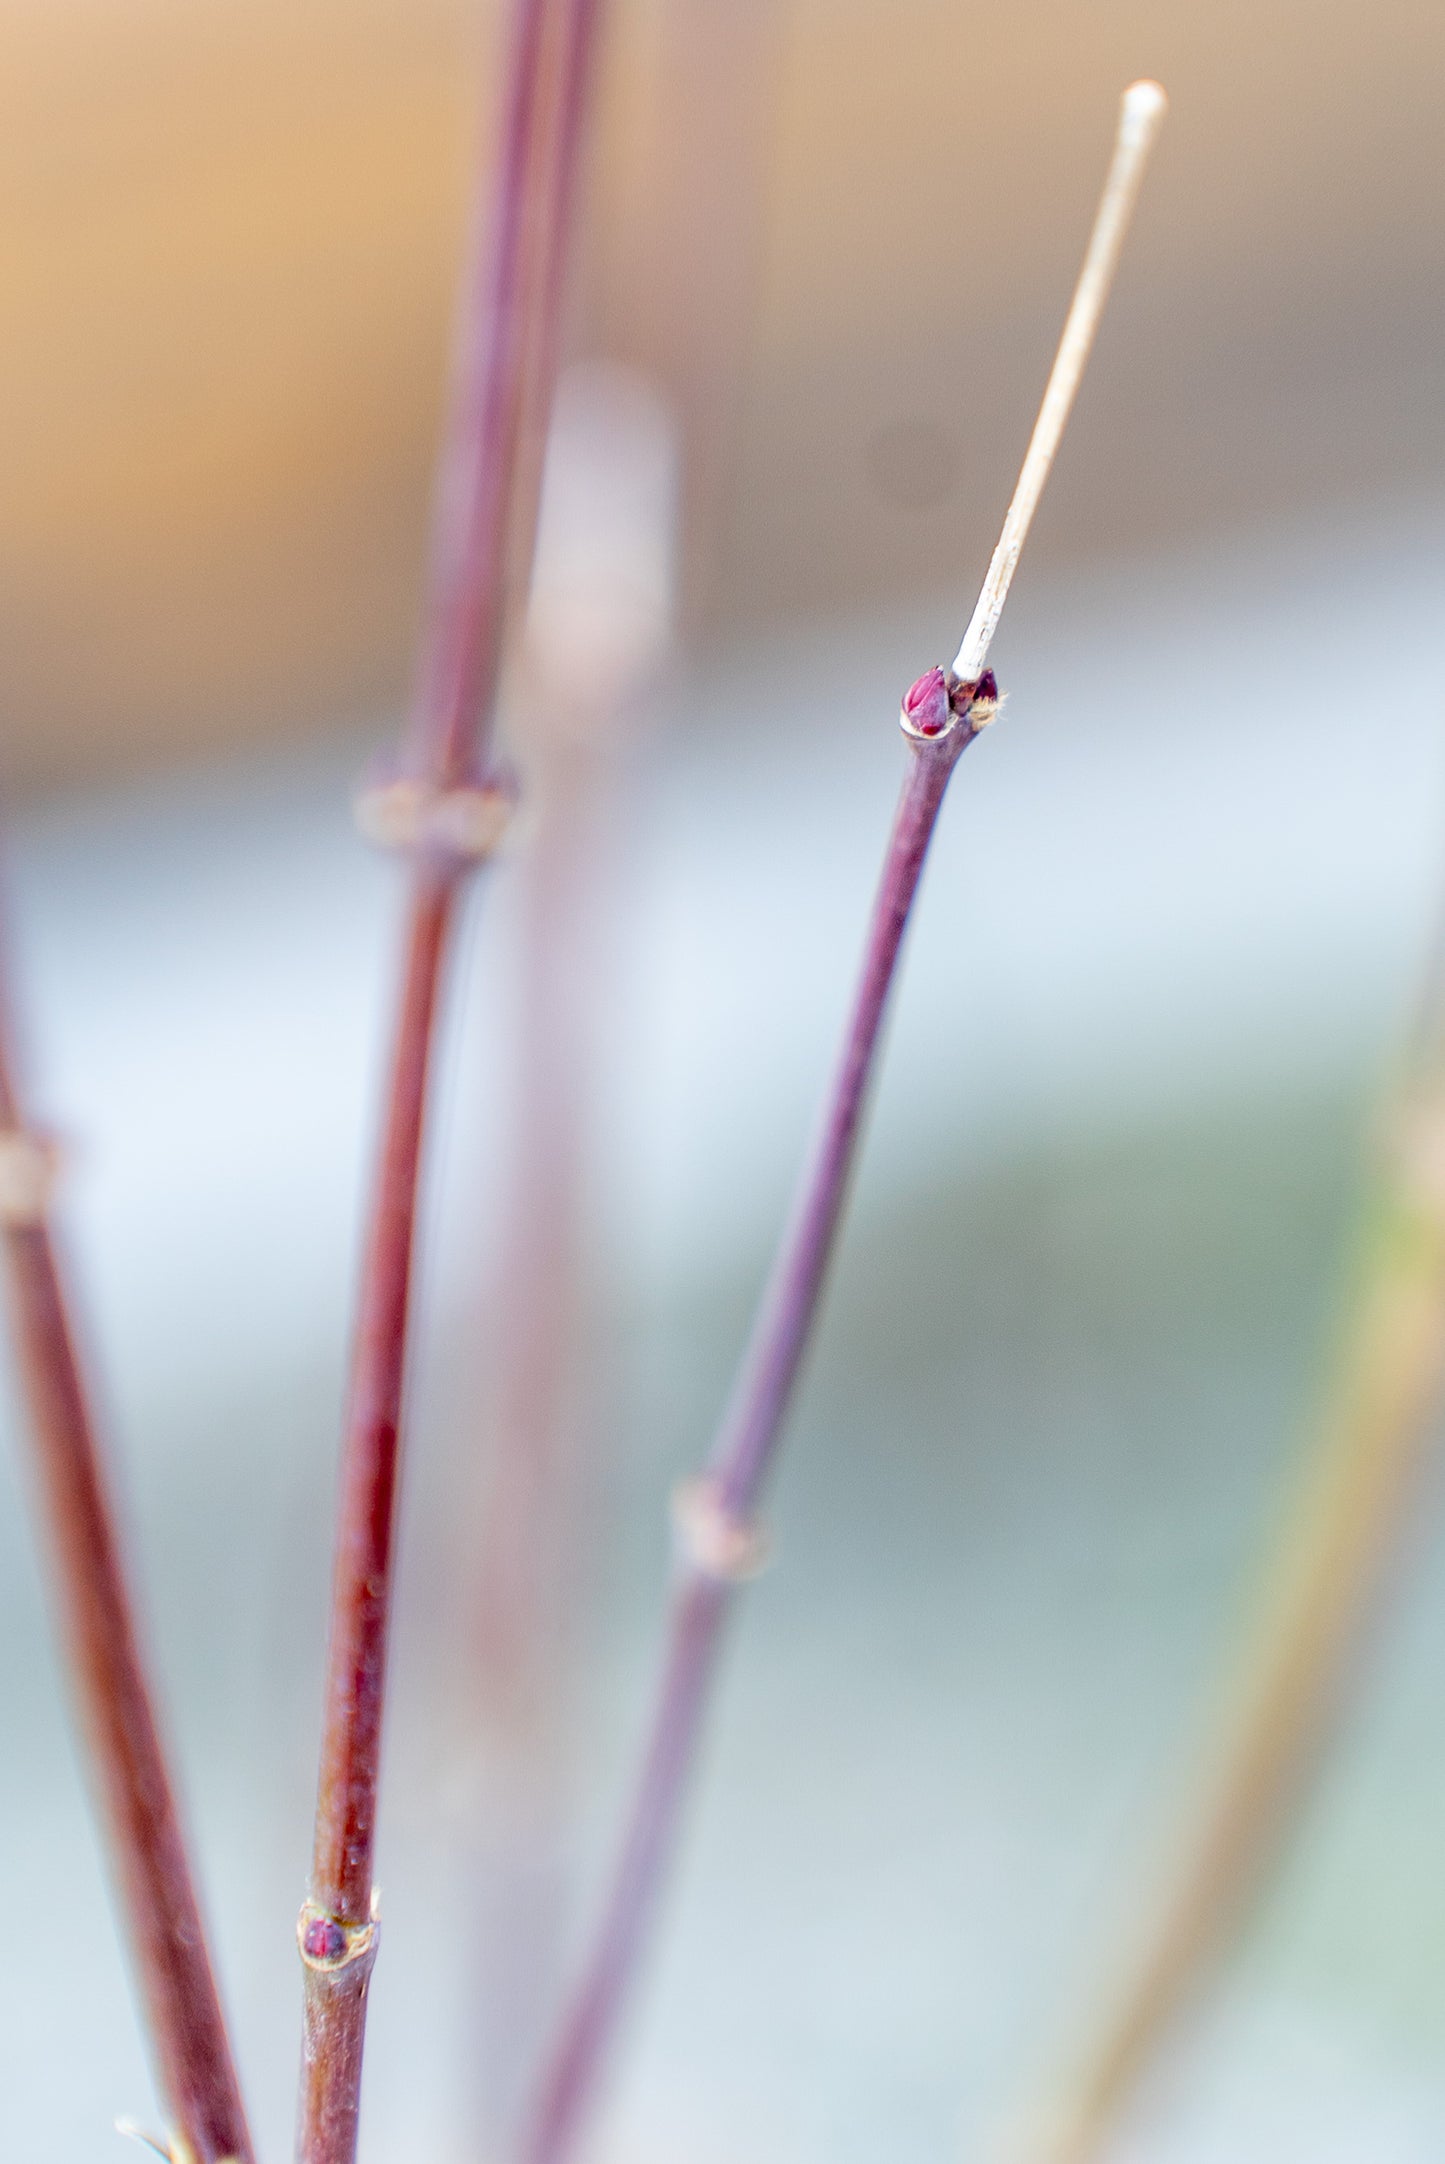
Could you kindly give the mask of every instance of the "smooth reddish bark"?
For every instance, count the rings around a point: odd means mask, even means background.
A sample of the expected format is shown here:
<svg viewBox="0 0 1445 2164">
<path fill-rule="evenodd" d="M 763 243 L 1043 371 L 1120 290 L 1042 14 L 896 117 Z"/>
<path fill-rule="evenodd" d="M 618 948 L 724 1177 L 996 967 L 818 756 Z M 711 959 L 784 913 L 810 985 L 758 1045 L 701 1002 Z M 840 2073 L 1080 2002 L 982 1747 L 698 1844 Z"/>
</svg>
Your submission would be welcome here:
<svg viewBox="0 0 1445 2164">
<path fill-rule="evenodd" d="M 54 1237 L 42 1202 L 32 1210 L 11 1208 L 4 1213 L 3 1239 L 13 1331 L 51 1557 L 51 1581 L 68 1649 L 69 1666 L 161 2093 L 177 2131 L 199 2164 L 250 2163 L 253 2154 L 128 1584 L 108 1478 L 81 1368 Z M 22 1154 L 34 1148 L 20 1106 L 5 1018 L 0 1015 L 0 1137 Z"/>
<path fill-rule="evenodd" d="M 413 874 L 389 1093 L 365 1256 L 345 1435 L 311 1894 L 299 1927 L 306 2000 L 298 2153 L 304 2164 L 350 2164 L 355 2152 L 367 1993 L 377 1943 L 373 1918 L 374 1852 L 415 1235 L 429 1075 L 457 889 L 473 860 L 439 850 L 418 855 Z M 480 237 L 464 301 L 461 350 L 437 494 L 429 611 L 408 738 L 408 774 L 443 791 L 487 782 L 491 717 L 514 575 L 529 552 L 538 464 L 522 457 L 525 428 L 546 416 L 579 151 L 599 12 L 598 0 L 517 0 L 492 224 Z"/>
</svg>

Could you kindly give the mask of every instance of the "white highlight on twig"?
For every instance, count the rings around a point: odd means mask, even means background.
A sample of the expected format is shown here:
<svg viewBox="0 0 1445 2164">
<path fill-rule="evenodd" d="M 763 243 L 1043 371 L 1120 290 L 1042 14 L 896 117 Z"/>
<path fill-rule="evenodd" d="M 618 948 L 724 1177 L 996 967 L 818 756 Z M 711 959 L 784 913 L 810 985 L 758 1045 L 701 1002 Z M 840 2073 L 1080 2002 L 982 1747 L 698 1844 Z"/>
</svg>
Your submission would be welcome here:
<svg viewBox="0 0 1445 2164">
<path fill-rule="evenodd" d="M 145 2129 L 127 2116 L 114 2120 L 115 2131 L 123 2138 L 131 2140 L 148 2149 L 158 2156 L 166 2160 L 166 2164 L 176 2164 L 175 2151 L 171 2145 Z"/>
<path fill-rule="evenodd" d="M 960 682 L 974 683 L 982 672 L 1025 539 L 1067 422 L 1109 293 L 1150 152 L 1167 108 L 1167 97 L 1158 82 L 1136 81 L 1123 94 L 1115 149 L 1065 326 L 1022 468 L 979 599 L 952 667 Z"/>
</svg>

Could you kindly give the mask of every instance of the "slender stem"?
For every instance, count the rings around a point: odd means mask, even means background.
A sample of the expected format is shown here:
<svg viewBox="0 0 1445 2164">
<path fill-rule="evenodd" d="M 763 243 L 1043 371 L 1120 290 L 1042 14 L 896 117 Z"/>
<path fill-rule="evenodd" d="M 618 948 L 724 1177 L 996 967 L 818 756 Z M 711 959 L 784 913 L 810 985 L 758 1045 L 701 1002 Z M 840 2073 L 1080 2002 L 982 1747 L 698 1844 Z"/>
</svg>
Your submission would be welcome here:
<svg viewBox="0 0 1445 2164">
<path fill-rule="evenodd" d="M 46 1146 L 25 1126 L 6 1018 L 0 1014 L 0 1211 L 14 1336 L 33 1437 L 36 1471 L 51 1544 L 53 1575 L 95 1788 L 104 1820 L 159 2084 L 186 2164 L 250 2163 L 253 2154 L 124 1566 L 114 1507 L 83 1376 L 46 1203 Z"/>
<path fill-rule="evenodd" d="M 342 1473 L 337 1562 L 310 1898 L 299 1929 L 306 1985 L 300 2154 L 308 2164 L 348 2159 L 354 2154 L 367 1988 L 377 1945 L 372 1919 L 374 1837 L 393 1559 L 401 1411 L 422 1130 L 443 956 L 455 905 L 454 882 L 444 872 L 417 878 L 409 907 L 401 1002 L 377 1187 L 364 1265 Z"/>
<path fill-rule="evenodd" d="M 827 1102 L 824 1124 L 759 1308 L 752 1338 L 710 1461 L 719 1500 L 728 1516 L 743 1520 L 751 1514 L 777 1448 L 794 1386 L 816 1315 L 846 1196 L 869 1084 L 907 922 L 949 776 L 972 734 L 968 727 L 950 729 L 938 739 L 908 741 L 909 766 L 894 820 L 865 947 L 855 1003 Z"/>
<path fill-rule="evenodd" d="M 518 463 L 525 422 L 543 423 L 550 392 L 572 204 L 601 0 L 514 0 L 513 40 L 491 233 L 484 237 L 478 195 L 478 233 L 462 310 L 462 334 L 436 496 L 431 591 L 410 728 L 413 763 L 444 784 L 464 779 L 493 709 L 519 531 L 529 548 L 538 475 L 529 473 L 528 502 L 519 502 Z"/>
<path fill-rule="evenodd" d="M 909 690 L 901 715 L 910 762 L 889 841 L 852 1011 L 818 1140 L 757 1313 L 750 1344 L 705 1476 L 679 1497 L 681 1564 L 649 1732 L 598 1927 L 549 2052 L 521 2146 L 525 2164 L 565 2164 L 575 2150 L 619 2025 L 673 1845 L 732 1593 L 756 1563 L 761 1542 L 749 1521 L 773 1460 L 817 1315 L 846 1197 L 890 989 L 932 833 L 957 758 L 997 711 L 997 688 L 982 663 L 971 675 L 932 669 Z M 1027 505 L 1012 553 L 1015 558 L 1077 385 L 1138 185 L 1139 165 L 1165 103 L 1157 86 L 1136 85 L 1125 95 L 1114 162 L 1045 400 L 1048 429 L 1039 424 L 1009 518 L 1017 522 L 1021 495 Z M 1132 163 L 1127 187 L 1121 189 L 1120 164 L 1126 146 Z M 998 583 L 989 638 L 1009 579 Z"/>
<path fill-rule="evenodd" d="M 747 1518 L 776 1445 L 814 1320 L 857 1145 L 861 1119 L 902 940 L 949 775 L 973 733 L 965 723 L 932 742 L 914 742 L 868 932 L 862 976 L 817 1149 L 800 1191 L 799 1203 L 758 1312 L 753 1341 L 713 1462 L 711 1493 L 720 1521 L 737 1525 Z M 614 2031 L 665 1871 L 734 1584 L 708 1560 L 685 1561 L 675 1590 L 667 1648 L 652 1726 L 604 1912 L 583 1976 L 547 2065 L 535 2114 L 523 2149 L 528 2164 L 557 2164 L 570 2154 Z"/>
<path fill-rule="evenodd" d="M 365 1255 L 343 1452 L 329 1656 L 311 1889 L 298 1928 L 305 1980 L 305 2025 L 298 2154 L 305 2164 L 349 2164 L 355 2153 L 367 1989 L 375 1955 L 374 1846 L 413 1259 L 428 1080 L 457 890 L 469 860 L 443 847 L 421 848 L 413 871 L 387 1106 Z M 462 346 L 437 498 L 430 609 L 409 733 L 412 776 L 441 794 L 487 779 L 486 761 L 517 526 L 532 523 L 518 502 L 520 441 L 527 404 L 544 400 L 535 375 L 555 350 L 555 318 L 599 8 L 596 0 L 517 0 L 492 230 L 475 254 L 464 302 Z"/>
<path fill-rule="evenodd" d="M 1167 109 L 1166 95 L 1157 83 L 1141 80 L 1124 93 L 1115 150 L 1071 306 L 1026 456 L 985 581 L 952 668 L 962 681 L 975 681 L 984 667 L 1026 536 L 1057 452 L 1100 322 L 1152 148 Z"/>
<path fill-rule="evenodd" d="M 1250 1642 L 1167 1882 L 1148 1913 L 1124 1979 L 1070 2079 L 1008 2144 L 1010 2156 L 1034 2164 L 1086 2164 L 1103 2155 L 1128 2099 L 1236 1932 L 1312 1778 L 1400 1543 L 1445 1384 L 1445 1019 L 1437 988 L 1434 1020 L 1406 1076 L 1366 1210 L 1363 1250 L 1343 1333 L 1343 1356 L 1271 1574 L 1272 1597 Z"/>
</svg>

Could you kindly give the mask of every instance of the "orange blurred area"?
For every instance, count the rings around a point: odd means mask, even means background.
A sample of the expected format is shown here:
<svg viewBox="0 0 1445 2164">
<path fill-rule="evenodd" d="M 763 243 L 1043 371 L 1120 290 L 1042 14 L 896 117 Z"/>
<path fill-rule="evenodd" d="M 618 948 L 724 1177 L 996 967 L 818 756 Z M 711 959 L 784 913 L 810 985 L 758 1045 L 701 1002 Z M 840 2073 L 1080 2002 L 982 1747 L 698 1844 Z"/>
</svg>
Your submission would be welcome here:
<svg viewBox="0 0 1445 2164">
<path fill-rule="evenodd" d="M 1440 466 L 1444 14 L 1415 0 L 1070 6 L 1045 0 L 1004 8 L 928 4 L 654 5 L 634 0 L 615 12 L 572 343 L 642 366 L 678 404 L 688 433 L 692 620 L 719 636 L 965 580 L 997 520 L 1101 168 L 1117 89 L 1139 72 L 1166 80 L 1174 112 L 1099 368 L 1038 544 L 1062 560 L 1093 543 L 1101 494 L 1122 548 L 1438 478 Z M 9 780 L 48 784 L 393 709 L 404 694 L 424 555 L 427 495 L 468 173 L 492 120 L 496 11 L 439 0 L 306 7 L 13 2 L 5 11 L 0 126 L 3 693 Z"/>
</svg>

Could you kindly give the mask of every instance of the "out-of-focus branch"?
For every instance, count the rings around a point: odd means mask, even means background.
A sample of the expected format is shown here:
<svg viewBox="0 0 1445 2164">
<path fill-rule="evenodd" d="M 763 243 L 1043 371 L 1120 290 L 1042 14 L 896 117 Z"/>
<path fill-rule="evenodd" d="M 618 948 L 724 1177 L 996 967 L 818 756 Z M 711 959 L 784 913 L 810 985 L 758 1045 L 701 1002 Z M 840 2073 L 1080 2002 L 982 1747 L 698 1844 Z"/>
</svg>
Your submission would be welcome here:
<svg viewBox="0 0 1445 2164">
<path fill-rule="evenodd" d="M 1415 1482 L 1445 1391 L 1445 968 L 1438 962 L 1380 1143 L 1363 1219 L 1353 1291 L 1338 1330 L 1338 1363 L 1292 1513 L 1284 1526 L 1262 1615 L 1249 1640 L 1189 1806 L 1171 1869 L 1139 1927 L 1131 1961 L 1070 2075 L 1004 2143 L 1011 2164 L 1092 2164 L 1103 2156 L 1141 2077 L 1175 2033 L 1190 2004 L 1237 1935 L 1259 1887 L 1304 1801 L 1399 1547 Z"/>
<path fill-rule="evenodd" d="M 546 459 L 530 607 L 506 698 L 508 737 L 523 767 L 529 812 L 527 846 L 513 870 L 518 938 L 504 1213 L 491 1294 L 490 1463 L 477 1573 L 480 1595 L 477 1695 L 485 1773 L 479 1844 L 481 2026 L 478 2097 L 484 2139 L 503 2140 L 519 2103 L 517 2089 L 554 1993 L 569 1830 L 568 1719 L 596 1513 L 605 1506 L 609 1472 L 577 1401 L 591 1309 L 584 1252 L 593 1168 L 589 1114 L 596 1090 L 605 1010 L 614 989 L 610 931 L 620 870 L 616 838 L 620 770 L 669 651 L 676 584 L 677 448 L 672 416 L 642 379 L 610 363 L 574 365 L 559 383 Z"/>
<path fill-rule="evenodd" d="M 53 1151 L 27 1121 L 20 1097 L 8 1015 L 0 1010 L 0 1229 L 20 1379 L 30 1421 L 36 1478 L 49 1540 L 52 1584 L 63 1625 L 69 1665 L 159 2086 L 173 2123 L 176 2164 L 249 2164 L 253 2154 L 124 1565 L 109 1481 L 83 1375 L 50 1217 Z"/>
</svg>

